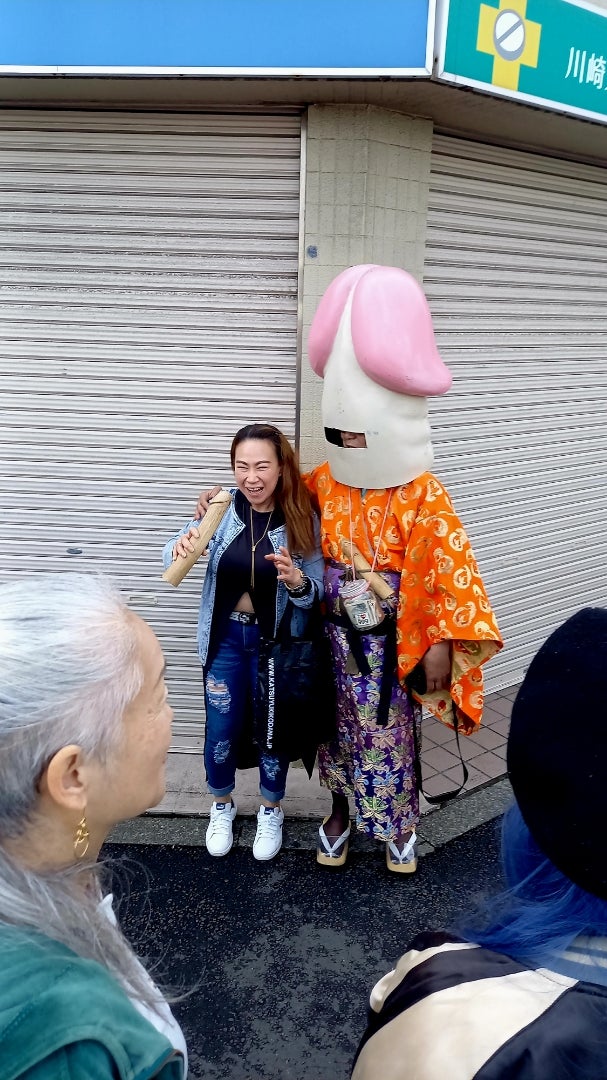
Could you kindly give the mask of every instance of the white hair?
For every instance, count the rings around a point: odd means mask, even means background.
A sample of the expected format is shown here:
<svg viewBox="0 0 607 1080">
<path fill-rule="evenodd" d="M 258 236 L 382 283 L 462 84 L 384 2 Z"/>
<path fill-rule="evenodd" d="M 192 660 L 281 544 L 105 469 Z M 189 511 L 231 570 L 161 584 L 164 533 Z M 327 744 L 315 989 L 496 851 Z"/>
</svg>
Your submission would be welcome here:
<svg viewBox="0 0 607 1080">
<path fill-rule="evenodd" d="M 154 1006 L 154 996 L 126 940 L 98 908 L 99 896 L 82 888 L 82 873 L 91 873 L 91 864 L 43 874 L 30 870 L 5 849 L 6 841 L 22 834 L 35 815 L 39 779 L 54 754 L 66 744 L 78 744 L 86 754 L 102 761 L 120 744 L 124 711 L 140 690 L 144 676 L 139 662 L 136 625 L 117 589 L 102 576 L 68 572 L 25 576 L 0 584 L 0 921 L 25 931 L 32 928 L 64 944 L 78 954 L 103 964 L 141 999 Z"/>
<path fill-rule="evenodd" d="M 0 586 L 0 842 L 7 836 L 17 836 L 26 823 L 36 801 L 39 776 L 57 750 L 71 742 L 82 747 L 85 753 L 102 760 L 120 737 L 122 713 L 140 690 L 142 677 L 137 658 L 136 630 L 121 596 L 109 582 L 100 576 L 70 573 L 29 576 Z"/>
</svg>

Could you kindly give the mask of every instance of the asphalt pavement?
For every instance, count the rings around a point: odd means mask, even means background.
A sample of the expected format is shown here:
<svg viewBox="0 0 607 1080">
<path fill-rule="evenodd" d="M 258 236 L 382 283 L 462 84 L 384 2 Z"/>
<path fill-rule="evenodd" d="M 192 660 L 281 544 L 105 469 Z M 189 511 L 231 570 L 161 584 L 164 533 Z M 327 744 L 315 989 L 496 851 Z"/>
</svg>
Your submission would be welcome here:
<svg viewBox="0 0 607 1080">
<path fill-rule="evenodd" d="M 347 1080 L 356 1046 L 364 1027 L 369 992 L 376 979 L 390 969 L 413 936 L 424 929 L 455 925 L 476 895 L 494 889 L 499 882 L 497 818 L 485 810 L 484 823 L 470 828 L 475 818 L 465 800 L 455 813 L 464 813 L 468 832 L 451 823 L 440 842 L 427 843 L 416 875 L 392 875 L 386 869 L 381 845 L 355 845 L 346 868 L 330 871 L 317 866 L 305 831 L 303 842 L 292 829 L 284 850 L 270 863 L 257 863 L 251 856 L 247 822 L 234 850 L 224 859 L 211 858 L 186 822 L 187 844 L 176 842 L 166 821 L 163 840 L 157 822 L 143 821 L 155 839 L 141 843 L 111 843 L 103 852 L 119 862 L 116 888 L 121 923 L 141 954 L 159 962 L 153 974 L 160 982 L 192 991 L 173 1007 L 184 1029 L 190 1053 L 189 1080 Z M 441 814 L 433 814 L 434 828 L 439 831 Z M 142 824 L 130 835 L 142 838 Z M 128 827 L 119 839 L 130 840 Z"/>
</svg>

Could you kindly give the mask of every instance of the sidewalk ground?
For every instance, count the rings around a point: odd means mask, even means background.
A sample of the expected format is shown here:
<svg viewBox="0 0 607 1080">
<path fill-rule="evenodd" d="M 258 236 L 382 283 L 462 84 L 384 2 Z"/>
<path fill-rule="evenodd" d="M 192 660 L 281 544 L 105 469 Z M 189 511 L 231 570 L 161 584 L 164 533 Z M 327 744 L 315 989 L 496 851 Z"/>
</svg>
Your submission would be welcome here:
<svg viewBox="0 0 607 1080">
<path fill-rule="evenodd" d="M 422 798 L 423 823 L 420 827 L 420 855 L 436 848 L 501 813 L 511 798 L 506 778 L 506 745 L 512 704 L 517 692 L 517 686 L 487 696 L 482 727 L 475 735 L 460 739 L 463 757 L 468 766 L 469 780 L 460 798 L 434 809 Z M 117 842 L 203 844 L 211 798 L 204 789 L 203 763 L 200 754 L 173 753 L 169 757 L 167 794 L 160 806 L 146 816 L 117 829 L 111 838 Z M 290 768 L 285 800 L 285 847 L 304 849 L 315 847 L 317 823 L 330 808 L 330 795 L 319 783 L 316 771 L 310 781 L 303 768 Z M 438 721 L 426 717 L 422 723 L 422 766 L 424 789 L 430 796 L 458 786 L 461 780 L 461 768 L 454 733 Z M 235 793 L 240 822 L 235 837 L 237 846 L 251 847 L 254 831 L 252 819 L 259 807 L 258 778 L 255 770 L 238 772 Z M 357 847 L 377 846 L 358 834 L 355 841 Z"/>
</svg>

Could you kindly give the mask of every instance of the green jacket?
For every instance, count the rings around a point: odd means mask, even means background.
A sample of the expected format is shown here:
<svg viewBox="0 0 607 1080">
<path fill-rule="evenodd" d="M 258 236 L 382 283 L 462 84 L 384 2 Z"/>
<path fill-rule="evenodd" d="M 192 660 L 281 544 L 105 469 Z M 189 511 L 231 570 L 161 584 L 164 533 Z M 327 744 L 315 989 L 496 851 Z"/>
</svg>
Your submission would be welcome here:
<svg viewBox="0 0 607 1080">
<path fill-rule="evenodd" d="M 183 1058 L 171 1045 L 134 1007 L 118 982 L 98 963 L 82 959 L 64 946 L 36 933 L 26 934 L 5 926 L 0 928 L 0 1077 L 5 1080 L 149 1080 L 158 1076 L 162 1080 L 183 1080 Z"/>
</svg>

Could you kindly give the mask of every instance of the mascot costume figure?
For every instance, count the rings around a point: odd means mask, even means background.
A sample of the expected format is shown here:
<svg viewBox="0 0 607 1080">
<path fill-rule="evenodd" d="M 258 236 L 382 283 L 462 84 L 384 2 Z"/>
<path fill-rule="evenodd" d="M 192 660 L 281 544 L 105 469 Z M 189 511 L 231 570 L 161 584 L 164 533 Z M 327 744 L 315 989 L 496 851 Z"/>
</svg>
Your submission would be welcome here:
<svg viewBox="0 0 607 1080">
<path fill-rule="evenodd" d="M 416 870 L 415 827 L 420 819 L 414 730 L 423 706 L 460 733 L 471 734 L 480 724 L 483 699 L 482 665 L 502 646 L 499 632 L 467 535 L 444 488 L 431 472 L 433 457 L 426 397 L 446 393 L 452 378 L 437 351 L 428 303 L 414 277 L 399 268 L 365 265 L 348 268 L 333 281 L 322 298 L 311 327 L 308 346 L 311 368 L 324 379 L 322 409 L 328 459 L 306 478 L 320 505 L 328 624 L 337 683 L 338 735 L 319 755 L 321 782 L 333 792 L 333 811 L 320 827 L 317 860 L 326 867 L 346 862 L 350 829 L 349 797 L 354 800 L 356 828 L 386 844 L 387 867 L 406 874 Z"/>
</svg>

